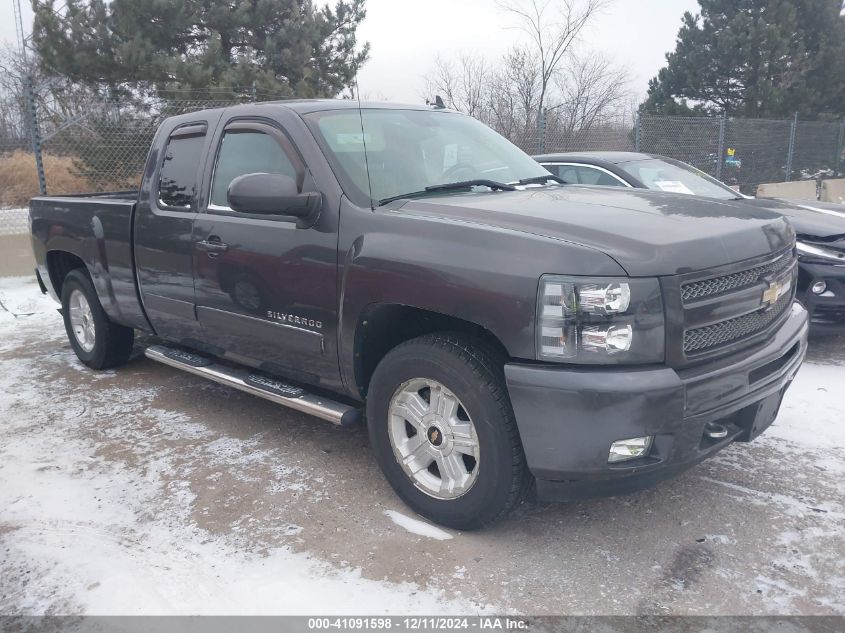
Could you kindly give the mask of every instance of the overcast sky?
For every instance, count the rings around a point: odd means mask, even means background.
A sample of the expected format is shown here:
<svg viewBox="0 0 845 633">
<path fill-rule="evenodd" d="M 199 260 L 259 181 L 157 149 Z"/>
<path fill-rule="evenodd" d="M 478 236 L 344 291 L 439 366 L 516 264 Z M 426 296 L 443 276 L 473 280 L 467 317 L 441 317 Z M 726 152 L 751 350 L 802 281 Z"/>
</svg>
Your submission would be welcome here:
<svg viewBox="0 0 845 633">
<path fill-rule="evenodd" d="M 371 58 L 359 75 L 361 94 L 372 99 L 418 102 L 424 90 L 423 78 L 438 54 L 447 59 L 465 53 L 476 53 L 494 60 L 505 52 L 524 35 L 511 27 L 515 24 L 513 17 L 499 10 L 494 0 L 366 0 L 368 16 L 359 31 L 360 40 L 371 42 Z M 583 38 L 583 49 L 600 51 L 628 69 L 632 88 L 638 96 L 644 96 L 648 81 L 665 62 L 664 54 L 673 48 L 684 11 L 697 12 L 697 0 L 615 0 L 611 7 L 596 19 Z M 11 0 L 2 0 L 4 6 L 0 11 L 0 39 L 13 43 L 16 39 Z M 28 0 L 22 0 L 26 30 L 31 28 L 31 11 Z"/>
</svg>

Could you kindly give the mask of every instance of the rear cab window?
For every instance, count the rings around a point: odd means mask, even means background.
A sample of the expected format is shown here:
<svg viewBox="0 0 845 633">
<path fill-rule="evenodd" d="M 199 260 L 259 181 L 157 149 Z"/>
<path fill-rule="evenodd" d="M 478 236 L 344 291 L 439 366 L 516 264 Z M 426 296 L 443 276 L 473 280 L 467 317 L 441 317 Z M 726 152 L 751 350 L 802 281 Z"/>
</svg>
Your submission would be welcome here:
<svg viewBox="0 0 845 633">
<path fill-rule="evenodd" d="M 201 163 L 207 128 L 205 124 L 193 124 L 179 127 L 171 133 L 166 146 L 159 175 L 158 194 L 158 206 L 165 209 L 188 212 L 193 209 L 196 195 L 198 167 Z"/>
</svg>

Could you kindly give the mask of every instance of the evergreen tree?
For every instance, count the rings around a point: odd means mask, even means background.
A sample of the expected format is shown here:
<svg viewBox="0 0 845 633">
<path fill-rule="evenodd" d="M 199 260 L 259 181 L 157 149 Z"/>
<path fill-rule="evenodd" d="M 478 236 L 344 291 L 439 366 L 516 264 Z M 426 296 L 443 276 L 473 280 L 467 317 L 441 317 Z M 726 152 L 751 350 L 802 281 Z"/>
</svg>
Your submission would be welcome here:
<svg viewBox="0 0 845 633">
<path fill-rule="evenodd" d="M 35 14 L 32 38 L 47 69 L 78 82 L 107 88 L 111 93 L 127 88 L 189 91 L 198 98 L 225 90 L 233 95 L 248 95 L 253 91 L 280 96 L 333 97 L 352 84 L 357 69 L 368 57 L 368 43 L 357 49 L 356 29 L 365 16 L 364 0 L 337 0 L 334 7 L 316 8 L 311 0 L 69 0 L 61 14 L 56 11 L 55 0 L 32 0 Z"/>
<path fill-rule="evenodd" d="M 845 19 L 839 16 L 840 0 L 699 0 L 700 14 L 684 13 L 674 52 L 667 54 L 667 64 L 649 84 L 648 99 L 640 106 L 643 113 L 690 114 L 724 111 L 729 115 L 749 117 L 788 117 L 797 112 L 802 119 L 845 115 Z"/>
</svg>

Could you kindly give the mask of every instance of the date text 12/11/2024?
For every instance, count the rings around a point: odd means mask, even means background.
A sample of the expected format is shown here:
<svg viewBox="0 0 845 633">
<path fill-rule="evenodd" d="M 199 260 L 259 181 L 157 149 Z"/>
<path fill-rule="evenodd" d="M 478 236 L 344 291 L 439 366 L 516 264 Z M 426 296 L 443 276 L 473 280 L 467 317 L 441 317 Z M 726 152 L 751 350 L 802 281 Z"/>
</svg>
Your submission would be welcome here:
<svg viewBox="0 0 845 633">
<path fill-rule="evenodd" d="M 395 629 L 408 631 L 412 630 L 431 631 L 470 630 L 528 630 L 530 624 L 525 619 L 509 617 L 483 616 L 470 618 L 464 617 L 433 617 L 419 616 L 415 617 L 380 617 L 370 618 L 362 617 L 308 618 L 308 630 L 388 630 Z"/>
</svg>

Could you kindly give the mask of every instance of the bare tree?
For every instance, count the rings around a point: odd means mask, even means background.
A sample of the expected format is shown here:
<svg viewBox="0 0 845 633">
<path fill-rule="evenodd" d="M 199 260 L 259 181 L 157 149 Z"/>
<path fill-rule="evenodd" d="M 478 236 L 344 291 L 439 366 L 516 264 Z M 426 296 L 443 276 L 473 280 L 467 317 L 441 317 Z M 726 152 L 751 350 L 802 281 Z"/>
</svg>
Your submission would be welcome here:
<svg viewBox="0 0 845 633">
<path fill-rule="evenodd" d="M 34 96 L 42 133 L 49 132 L 65 122 L 97 109 L 104 101 L 93 89 L 76 84 L 66 78 L 51 76 L 44 71 L 37 55 L 30 51 L 26 60 L 17 48 L 6 47 L 0 50 L 0 136 L 8 138 L 29 138 L 29 110 L 26 91 L 26 77 L 30 77 L 34 87 Z"/>
<path fill-rule="evenodd" d="M 548 109 L 553 112 L 561 133 L 570 135 L 575 132 L 588 132 L 592 127 L 620 114 L 623 109 L 630 94 L 626 69 L 614 66 L 605 56 L 598 54 L 577 55 L 572 53 L 564 67 L 555 75 L 554 80 L 556 105 L 550 105 Z"/>
<path fill-rule="evenodd" d="M 456 64 L 445 60 L 438 56 L 435 60 L 434 68 L 425 78 L 427 98 L 438 94 L 443 98 L 446 105 L 451 108 L 478 118 L 483 118 L 483 111 L 488 90 L 488 73 L 486 61 L 480 57 L 463 53 L 458 59 Z"/>
<path fill-rule="evenodd" d="M 462 55 L 459 59 L 459 94 L 463 102 L 464 111 L 469 115 L 481 117 L 483 110 L 488 84 L 488 70 L 485 60 L 481 57 L 469 55 Z"/>
<path fill-rule="evenodd" d="M 523 47 L 516 46 L 503 56 L 497 72 L 489 73 L 488 108 L 491 126 L 509 139 L 524 142 L 533 132 L 533 124 L 539 92 L 539 75 L 536 62 L 530 50 Z"/>
<path fill-rule="evenodd" d="M 594 16 L 602 9 L 609 4 L 611 0 L 496 0 L 499 7 L 519 18 L 519 28 L 529 36 L 537 60 L 539 76 L 539 91 L 536 107 L 538 121 L 546 104 L 546 98 L 553 79 L 564 59 L 574 46 L 583 30 Z M 558 16 L 552 15 L 551 6 L 558 7 Z"/>
<path fill-rule="evenodd" d="M 501 6 L 519 18 L 518 28 L 531 35 L 531 42 L 515 46 L 497 62 L 486 62 L 483 58 L 465 54 L 452 61 L 438 56 L 426 79 L 427 98 L 440 94 L 447 106 L 478 118 L 523 148 L 536 148 L 539 118 L 548 110 L 547 128 L 550 134 L 558 136 L 563 144 L 575 134 L 588 132 L 596 126 L 619 129 L 620 118 L 630 94 L 625 69 L 616 66 L 601 55 L 579 55 L 577 51 L 578 38 L 591 18 L 612 0 L 559 0 L 555 5 L 552 0 L 497 0 Z M 558 18 L 553 13 L 553 8 L 559 10 Z"/>
<path fill-rule="evenodd" d="M 458 109 L 455 104 L 454 94 L 456 91 L 457 82 L 455 69 L 453 64 L 444 60 L 440 55 L 436 55 L 432 69 L 423 77 L 425 86 L 424 93 L 420 96 L 428 101 L 432 99 L 436 96 L 440 96 L 448 108 Z"/>
<path fill-rule="evenodd" d="M 27 129 L 24 84 L 22 78 L 25 71 L 22 67 L 23 61 L 18 53 L 9 47 L 0 52 L 0 137 L 8 142 L 12 139 L 27 139 Z"/>
</svg>

